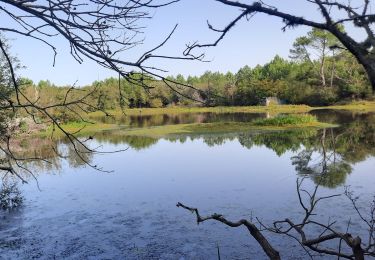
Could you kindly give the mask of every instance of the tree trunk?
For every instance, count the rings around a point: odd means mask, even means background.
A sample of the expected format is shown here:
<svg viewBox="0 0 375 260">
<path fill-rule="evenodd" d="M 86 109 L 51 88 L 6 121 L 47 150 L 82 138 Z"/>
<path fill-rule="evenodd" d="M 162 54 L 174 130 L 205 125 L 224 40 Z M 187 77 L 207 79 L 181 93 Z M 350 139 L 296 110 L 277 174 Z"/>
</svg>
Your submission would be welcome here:
<svg viewBox="0 0 375 260">
<path fill-rule="evenodd" d="M 364 253 L 364 251 L 361 246 L 361 239 L 358 237 L 357 237 L 352 240 L 352 248 L 355 260 L 365 260 Z"/>
<path fill-rule="evenodd" d="M 323 56 L 321 61 L 320 70 L 321 82 L 323 87 L 325 88 L 326 86 L 325 71 L 325 56 Z"/>
<path fill-rule="evenodd" d="M 371 85 L 372 87 L 373 93 L 375 90 L 375 59 L 372 59 L 368 58 L 368 59 L 365 63 L 361 63 L 366 71 Z"/>
<path fill-rule="evenodd" d="M 334 65 L 333 63 L 333 67 L 331 73 L 330 84 L 330 88 L 332 88 L 333 87 L 334 75 L 335 70 Z"/>
<path fill-rule="evenodd" d="M 320 69 L 321 82 L 324 89 L 326 86 L 325 69 L 326 52 L 326 42 L 327 41 L 323 40 L 322 45 L 322 49 Z"/>
<path fill-rule="evenodd" d="M 332 61 L 331 73 L 330 84 L 330 88 L 334 87 L 333 86 L 334 76 L 336 67 L 335 69 L 335 53 L 333 50 Z"/>
</svg>

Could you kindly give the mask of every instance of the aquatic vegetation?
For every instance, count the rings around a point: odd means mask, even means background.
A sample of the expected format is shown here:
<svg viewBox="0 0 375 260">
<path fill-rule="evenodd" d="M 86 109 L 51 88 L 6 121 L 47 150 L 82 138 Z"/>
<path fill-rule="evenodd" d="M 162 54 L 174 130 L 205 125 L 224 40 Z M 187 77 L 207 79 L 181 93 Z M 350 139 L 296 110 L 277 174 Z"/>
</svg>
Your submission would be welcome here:
<svg viewBox="0 0 375 260">
<path fill-rule="evenodd" d="M 119 125 L 115 124 L 108 124 L 96 122 L 89 123 L 85 122 L 71 122 L 63 124 L 60 125 L 64 131 L 74 134 L 78 136 L 86 136 L 93 135 L 102 131 L 107 130 L 115 129 L 119 129 Z M 65 136 L 63 132 L 58 128 L 50 126 L 50 127 L 45 130 L 46 131 L 41 131 L 36 135 L 43 136 L 50 136 L 52 135 L 57 138 Z"/>
<path fill-rule="evenodd" d="M 280 126 L 309 124 L 312 123 L 317 123 L 318 121 L 315 115 L 304 114 L 302 115 L 286 115 L 274 117 L 275 118 L 258 119 L 253 122 L 254 125 L 259 126 Z"/>
<path fill-rule="evenodd" d="M 142 136 L 155 137 L 162 137 L 185 134 L 204 134 L 227 133 L 240 133 L 252 131 L 252 132 L 263 131 L 282 131 L 286 130 L 309 129 L 313 129 L 335 127 L 335 125 L 314 121 L 316 122 L 311 122 L 296 124 L 274 125 L 256 125 L 251 122 L 246 123 L 242 122 L 224 122 L 214 123 L 192 124 L 188 124 L 170 125 L 154 127 L 133 129 L 127 129 L 124 135 Z"/>
<path fill-rule="evenodd" d="M 358 113 L 369 111 L 375 111 L 375 102 L 369 101 L 362 101 L 342 105 L 323 107 L 311 107 L 304 105 L 285 105 L 263 106 L 223 107 L 181 107 L 159 108 L 127 109 L 124 111 L 116 110 L 108 111 L 113 117 L 104 116 L 101 112 L 90 113 L 88 116 L 92 122 L 68 122 L 61 125 L 63 129 L 70 133 L 75 133 L 79 136 L 91 136 L 106 130 L 113 130 L 128 129 L 135 126 L 140 128 L 146 126 L 150 128 L 144 128 L 140 131 L 131 129 L 129 135 L 133 135 L 137 132 L 143 132 L 143 129 L 147 129 L 147 132 L 152 131 L 156 133 L 151 136 L 166 136 L 164 134 L 194 132 L 194 131 L 205 132 L 211 130 L 215 133 L 220 132 L 237 131 L 242 131 L 250 126 L 248 123 L 233 123 L 227 124 L 226 122 L 211 124 L 191 124 L 183 129 L 182 125 L 174 126 L 164 126 L 159 128 L 158 124 L 162 125 L 165 123 L 166 117 L 170 116 L 171 120 L 170 125 L 175 123 L 179 124 L 180 116 L 191 116 L 208 113 L 219 116 L 225 114 L 229 115 L 242 114 L 264 114 L 272 118 L 266 119 L 261 119 L 253 121 L 253 126 L 261 127 L 264 130 L 284 130 L 279 127 L 286 128 L 295 127 L 299 128 L 306 127 L 331 127 L 333 126 L 318 122 L 315 117 L 306 113 L 312 111 L 318 111 L 323 109 L 346 110 Z M 64 135 L 62 131 L 56 128 L 54 132 L 51 126 L 45 130 L 35 133 L 40 136 L 49 136 L 53 133 L 54 137 L 63 137 Z M 155 123 L 153 117 L 158 117 Z M 193 117 L 190 121 L 197 121 Z M 150 122 L 146 120 L 151 117 Z M 221 127 L 222 131 L 217 128 Z M 136 125 L 144 122 L 140 125 Z"/>
</svg>

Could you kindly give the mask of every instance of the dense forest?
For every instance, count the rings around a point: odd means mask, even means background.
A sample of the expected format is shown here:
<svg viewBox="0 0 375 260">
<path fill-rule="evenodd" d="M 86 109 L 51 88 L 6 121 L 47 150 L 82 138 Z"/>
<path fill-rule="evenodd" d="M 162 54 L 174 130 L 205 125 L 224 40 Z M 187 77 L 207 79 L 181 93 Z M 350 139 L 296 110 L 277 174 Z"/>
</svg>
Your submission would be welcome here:
<svg viewBox="0 0 375 260">
<path fill-rule="evenodd" d="M 276 55 L 269 63 L 253 67 L 245 66 L 235 73 L 207 72 L 200 76 L 182 76 L 168 77 L 174 84 L 167 84 L 148 76 L 138 75 L 145 78 L 145 85 L 133 84 L 124 79 L 112 78 L 93 82 L 91 85 L 76 89 L 83 90 L 70 93 L 71 98 L 76 95 L 85 95 L 90 92 L 93 93 L 87 97 L 86 102 L 94 107 L 102 109 L 115 109 L 121 106 L 130 108 L 203 105 L 210 106 L 231 106 L 262 105 L 267 97 L 273 97 L 279 102 L 288 104 L 329 105 L 344 100 L 373 98 L 372 90 L 365 71 L 352 55 L 342 48 L 334 36 L 321 30 L 314 29 L 305 35 L 296 39 L 291 50 L 289 60 Z M 40 104 L 48 104 L 55 99 L 64 100 L 67 89 L 71 86 L 58 87 L 49 81 L 41 81 L 35 85 L 31 80 L 24 79 L 22 84 L 28 97 L 34 97 Z"/>
</svg>

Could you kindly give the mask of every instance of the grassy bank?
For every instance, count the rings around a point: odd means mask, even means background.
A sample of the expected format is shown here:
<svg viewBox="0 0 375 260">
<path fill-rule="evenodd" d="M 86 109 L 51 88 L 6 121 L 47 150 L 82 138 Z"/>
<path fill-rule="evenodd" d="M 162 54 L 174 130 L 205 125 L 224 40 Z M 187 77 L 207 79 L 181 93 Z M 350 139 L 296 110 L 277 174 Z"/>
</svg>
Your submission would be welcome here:
<svg viewBox="0 0 375 260">
<path fill-rule="evenodd" d="M 289 115 L 287 116 L 280 116 L 275 118 L 254 120 L 253 122 L 228 122 L 208 123 L 186 124 L 169 125 L 152 127 L 145 128 L 127 129 L 124 131 L 124 135 L 129 136 L 141 136 L 157 138 L 158 137 L 163 137 L 182 134 L 201 134 L 224 133 L 255 131 L 274 131 L 298 129 L 317 128 L 332 127 L 334 125 L 318 122 L 315 116 L 307 115 Z"/>
<path fill-rule="evenodd" d="M 61 128 L 70 133 L 75 133 L 79 136 L 86 136 L 107 130 L 122 130 L 124 136 L 135 136 L 158 137 L 162 137 L 179 134 L 189 134 L 226 133 L 234 132 L 257 131 L 275 131 L 296 129 L 334 127 L 332 125 L 320 122 L 318 122 L 315 116 L 307 115 L 296 115 L 279 116 L 274 118 L 264 119 L 259 119 L 252 122 L 227 122 L 209 123 L 181 124 L 169 125 L 141 128 L 128 128 L 124 126 L 114 124 L 94 123 L 96 124 L 79 123 L 75 122 L 67 124 L 63 124 Z M 61 130 L 57 129 L 53 133 L 55 137 L 61 137 L 65 135 Z M 50 136 L 52 133 L 52 128 L 50 128 L 40 134 L 43 136 Z"/>
<path fill-rule="evenodd" d="M 375 112 L 375 101 L 356 101 L 358 102 L 353 102 L 346 104 L 336 105 L 325 107 L 320 107 L 315 109 L 326 109 L 341 110 L 345 110 L 355 112 L 363 112 L 361 113 Z"/>
<path fill-rule="evenodd" d="M 314 110 L 328 109 L 341 110 L 346 110 L 356 112 L 375 112 L 375 101 L 359 101 L 357 102 L 352 102 L 347 104 L 321 107 L 312 107 L 305 105 L 284 105 L 262 106 L 216 107 L 177 107 L 155 108 L 140 108 L 126 109 L 122 112 L 120 109 L 106 111 L 111 115 L 117 117 L 125 115 L 132 116 L 144 116 L 166 114 L 198 113 L 208 113 L 206 112 L 215 113 L 269 113 L 275 115 L 281 113 L 305 113 Z M 94 112 L 89 114 L 90 119 L 104 116 L 102 112 Z"/>
<path fill-rule="evenodd" d="M 312 115 L 306 114 L 303 115 L 295 115 L 279 116 L 272 118 L 260 119 L 254 120 L 251 124 L 258 126 L 296 126 L 312 124 L 319 123 L 316 117 Z"/>
<path fill-rule="evenodd" d="M 93 123 L 77 122 L 69 122 L 71 123 L 62 124 L 61 126 L 66 132 L 74 134 L 77 136 L 85 136 L 94 135 L 95 133 L 107 130 L 113 130 L 118 129 L 121 127 L 119 125 L 113 124 L 106 124 L 97 122 Z M 53 134 L 54 137 L 63 137 L 64 135 L 63 131 L 62 131 L 58 128 L 53 129 L 51 125 L 44 131 L 39 132 L 38 135 L 43 137 L 50 136 Z"/>
<path fill-rule="evenodd" d="M 277 106 L 229 107 L 181 107 L 159 108 L 129 109 L 124 111 L 126 115 L 131 116 L 139 115 L 146 116 L 168 114 L 199 113 L 204 113 L 208 112 L 213 113 L 268 113 L 272 115 L 283 114 L 300 114 L 315 110 L 327 109 L 344 110 L 363 113 L 370 112 L 375 112 L 375 101 L 361 101 L 359 102 L 353 102 L 349 104 L 323 107 L 311 107 L 304 105 L 281 105 Z M 293 122 L 294 119 L 282 117 L 274 117 L 266 121 L 258 120 L 251 123 L 227 123 L 176 125 L 170 125 L 158 127 L 153 127 L 141 129 L 127 129 L 128 135 L 162 136 L 170 134 L 176 134 L 198 132 L 228 132 L 250 130 L 280 130 L 294 128 L 319 127 L 326 127 L 330 125 L 319 122 L 313 122 L 305 118 L 306 122 L 299 121 Z M 116 124 L 109 124 L 98 122 L 91 124 L 76 122 L 61 125 L 65 130 L 71 133 L 77 132 L 78 135 L 93 135 L 98 132 L 106 130 L 119 129 L 126 127 Z M 109 111 L 112 116 L 119 117 L 125 114 L 120 110 Z M 99 112 L 89 114 L 89 117 L 93 119 L 102 117 L 104 115 Z M 52 128 L 49 128 L 45 131 L 38 134 L 45 136 L 52 134 Z M 54 134 L 56 136 L 62 136 L 63 132 L 57 129 Z"/>
<path fill-rule="evenodd" d="M 155 108 L 141 108 L 125 109 L 124 111 L 118 110 L 112 110 L 106 111 L 111 115 L 116 117 L 125 115 L 132 116 L 144 116 L 166 114 L 198 113 L 259 113 L 272 113 L 276 114 L 281 113 L 305 113 L 312 110 L 312 108 L 308 106 L 304 105 L 278 105 L 276 106 L 254 106 L 232 107 L 177 107 Z M 102 112 L 93 112 L 88 115 L 92 118 L 104 116 Z"/>
<path fill-rule="evenodd" d="M 156 138 L 184 134 L 209 134 L 228 133 L 237 132 L 260 131 L 281 131 L 286 130 L 320 128 L 333 127 L 333 125 L 318 122 L 301 124 L 300 125 L 268 126 L 263 126 L 255 125 L 251 123 L 230 123 L 218 123 L 196 124 L 189 124 L 171 125 L 155 127 L 136 129 L 127 130 L 123 135 L 132 136 L 140 136 L 151 137 Z"/>
</svg>

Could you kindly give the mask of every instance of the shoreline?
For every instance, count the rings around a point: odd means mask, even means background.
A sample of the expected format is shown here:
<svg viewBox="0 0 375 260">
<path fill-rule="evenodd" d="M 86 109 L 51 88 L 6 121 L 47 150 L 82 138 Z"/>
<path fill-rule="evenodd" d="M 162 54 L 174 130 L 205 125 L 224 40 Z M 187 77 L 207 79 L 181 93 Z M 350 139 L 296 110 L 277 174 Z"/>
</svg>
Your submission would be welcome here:
<svg viewBox="0 0 375 260">
<path fill-rule="evenodd" d="M 121 116 L 144 116 L 166 114 L 200 113 L 269 113 L 273 114 L 286 113 L 306 113 L 315 110 L 322 110 L 326 109 L 335 110 L 344 110 L 356 112 L 375 112 L 375 101 L 359 101 L 357 102 L 353 102 L 349 104 L 326 106 L 313 107 L 306 105 L 282 105 L 260 106 L 230 106 L 208 107 L 175 107 L 153 108 L 130 108 L 123 111 L 119 109 L 107 111 L 110 116 L 118 117 Z M 106 116 L 101 112 L 93 112 L 88 114 L 89 119 Z"/>
</svg>

